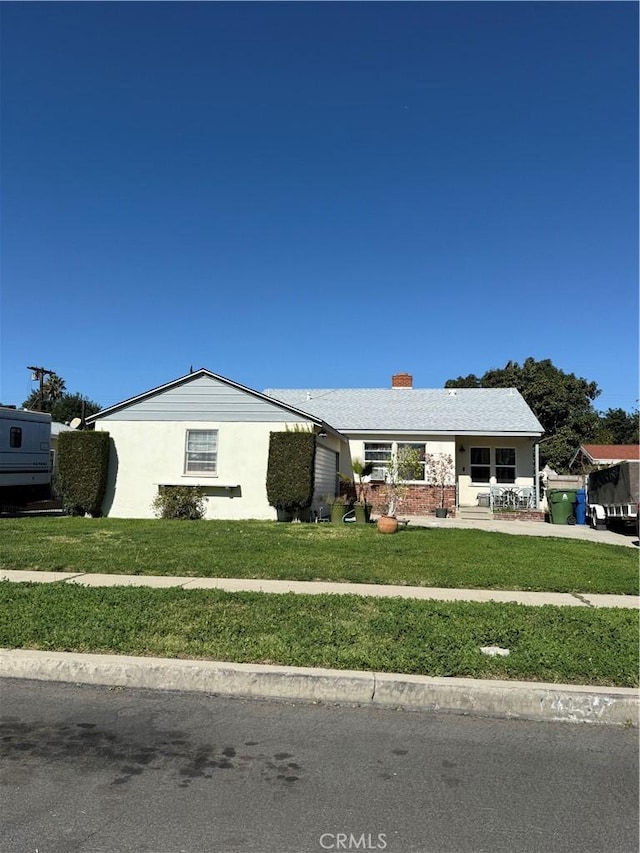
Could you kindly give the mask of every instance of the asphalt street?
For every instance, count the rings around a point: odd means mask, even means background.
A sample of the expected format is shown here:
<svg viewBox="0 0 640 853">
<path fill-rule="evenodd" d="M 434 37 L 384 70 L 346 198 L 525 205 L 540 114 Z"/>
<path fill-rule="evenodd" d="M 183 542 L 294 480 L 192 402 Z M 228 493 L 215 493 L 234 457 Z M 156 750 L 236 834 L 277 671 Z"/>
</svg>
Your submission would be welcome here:
<svg viewBox="0 0 640 853">
<path fill-rule="evenodd" d="M 482 718 L 440 713 L 291 704 L 262 700 L 224 699 L 211 695 L 96 687 L 6 679 L 0 683 L 2 778 L 2 853 L 320 853 L 324 850 L 386 850 L 390 853 L 513 853 L 638 852 L 638 730 L 634 728 Z"/>
</svg>

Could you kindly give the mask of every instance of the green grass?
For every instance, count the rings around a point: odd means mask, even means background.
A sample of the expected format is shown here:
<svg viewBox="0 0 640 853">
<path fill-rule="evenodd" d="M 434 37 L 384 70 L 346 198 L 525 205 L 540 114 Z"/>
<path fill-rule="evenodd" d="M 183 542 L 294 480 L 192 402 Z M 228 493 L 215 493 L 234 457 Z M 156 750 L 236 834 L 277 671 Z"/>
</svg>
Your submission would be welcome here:
<svg viewBox="0 0 640 853">
<path fill-rule="evenodd" d="M 631 610 L 541 607 L 495 604 L 422 602 L 402 599 L 369 599 L 348 595 L 275 595 L 175 589 L 107 588 L 93 589 L 61 584 L 19 584 L 0 582 L 0 643 L 1 647 L 142 655 L 424 674 L 607 685 L 636 686 L 638 679 L 638 614 Z M 498 645 L 511 649 L 510 657 L 489 658 L 478 650 L 483 645 Z"/>
<path fill-rule="evenodd" d="M 0 568 L 189 576 L 323 580 L 449 587 L 634 594 L 638 592 L 638 554 L 630 548 L 575 540 L 510 535 L 478 530 L 406 528 L 394 536 L 381 536 L 374 526 L 294 524 L 259 522 L 136 520 L 68 518 L 0 519 Z"/>
</svg>

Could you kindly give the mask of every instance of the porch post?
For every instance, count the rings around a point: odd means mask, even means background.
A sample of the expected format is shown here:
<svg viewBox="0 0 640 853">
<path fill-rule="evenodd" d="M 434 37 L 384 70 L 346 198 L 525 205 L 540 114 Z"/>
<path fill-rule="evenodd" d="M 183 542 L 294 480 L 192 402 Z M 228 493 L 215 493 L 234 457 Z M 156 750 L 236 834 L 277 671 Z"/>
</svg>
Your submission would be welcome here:
<svg viewBox="0 0 640 853">
<path fill-rule="evenodd" d="M 535 489 L 535 509 L 539 511 L 540 505 L 540 494 L 539 471 L 539 442 L 536 442 L 534 446 L 534 455 L 535 461 L 534 465 Z"/>
</svg>

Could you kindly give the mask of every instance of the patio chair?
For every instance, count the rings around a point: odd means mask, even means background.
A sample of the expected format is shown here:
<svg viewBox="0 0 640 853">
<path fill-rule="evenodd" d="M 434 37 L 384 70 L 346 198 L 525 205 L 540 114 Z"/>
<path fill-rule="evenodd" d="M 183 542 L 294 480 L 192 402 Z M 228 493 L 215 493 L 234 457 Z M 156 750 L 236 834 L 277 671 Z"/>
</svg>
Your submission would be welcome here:
<svg viewBox="0 0 640 853">
<path fill-rule="evenodd" d="M 528 509 L 532 507 L 533 501 L 533 490 L 528 487 L 524 487 L 519 490 L 518 499 L 518 509 Z"/>
</svg>

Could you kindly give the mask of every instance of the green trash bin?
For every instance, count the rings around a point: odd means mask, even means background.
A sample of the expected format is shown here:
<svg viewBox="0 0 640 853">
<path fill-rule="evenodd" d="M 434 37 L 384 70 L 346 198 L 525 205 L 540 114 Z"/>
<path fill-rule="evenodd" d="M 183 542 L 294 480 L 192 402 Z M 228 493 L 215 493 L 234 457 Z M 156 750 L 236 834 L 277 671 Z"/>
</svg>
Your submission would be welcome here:
<svg viewBox="0 0 640 853">
<path fill-rule="evenodd" d="M 577 502 L 577 489 L 569 489 L 559 490 L 550 490 L 547 494 L 547 500 L 549 508 L 550 519 L 552 524 L 569 524 L 572 518 L 575 524 L 575 509 Z"/>
</svg>

